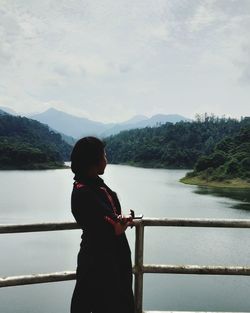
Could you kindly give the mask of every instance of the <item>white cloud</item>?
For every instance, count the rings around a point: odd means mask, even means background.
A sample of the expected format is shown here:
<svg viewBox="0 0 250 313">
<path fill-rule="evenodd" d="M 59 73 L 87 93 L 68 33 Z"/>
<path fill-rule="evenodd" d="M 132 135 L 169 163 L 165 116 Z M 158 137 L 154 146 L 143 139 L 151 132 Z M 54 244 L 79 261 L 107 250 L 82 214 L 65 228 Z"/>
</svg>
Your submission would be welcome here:
<svg viewBox="0 0 250 313">
<path fill-rule="evenodd" d="M 124 120 L 134 114 L 175 113 L 185 114 L 191 116 L 196 109 L 209 111 L 223 111 L 232 115 L 250 115 L 249 109 L 246 105 L 249 101 L 250 63 L 249 54 L 250 36 L 248 31 L 250 26 L 250 0 L 129 0 L 125 1 L 121 0 L 44 0 L 39 2 L 32 0 L 0 0 L 0 77 L 2 86 L 0 105 L 8 105 L 18 111 L 37 111 L 52 105 L 59 109 L 75 112 L 97 120 L 109 121 Z M 237 107 L 233 107 L 233 100 L 237 98 L 241 100 Z"/>
</svg>

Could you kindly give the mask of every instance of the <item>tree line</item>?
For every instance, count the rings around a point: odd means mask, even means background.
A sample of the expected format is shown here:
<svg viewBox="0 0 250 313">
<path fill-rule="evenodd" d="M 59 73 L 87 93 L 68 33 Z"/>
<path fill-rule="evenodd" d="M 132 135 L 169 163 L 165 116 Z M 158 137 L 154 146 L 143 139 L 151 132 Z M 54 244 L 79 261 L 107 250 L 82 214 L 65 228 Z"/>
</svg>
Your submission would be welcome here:
<svg viewBox="0 0 250 313">
<path fill-rule="evenodd" d="M 201 156 L 197 161 L 194 168 L 194 172 L 188 173 L 187 177 L 194 177 L 198 176 L 202 179 L 213 181 L 222 181 L 230 179 L 239 178 L 250 182 L 250 123 L 249 125 L 245 125 L 240 129 L 239 133 L 231 137 L 226 137 L 217 144 L 215 146 L 212 153 L 206 156 Z"/>
<path fill-rule="evenodd" d="M 229 118 L 221 118 L 205 114 L 201 116 L 197 116 L 195 121 L 187 122 L 182 121 L 175 124 L 167 123 L 158 127 L 147 127 L 143 129 L 136 129 L 122 132 L 116 135 L 111 136 L 105 139 L 106 145 L 106 150 L 109 162 L 115 164 L 128 164 L 147 167 L 172 168 L 194 168 L 197 161 L 203 156 L 207 156 L 215 152 L 214 150 L 217 144 L 225 137 L 231 138 L 239 134 L 242 129 L 250 126 L 250 118 L 243 118 L 240 120 Z M 225 154 L 229 153 L 225 151 Z"/>
</svg>

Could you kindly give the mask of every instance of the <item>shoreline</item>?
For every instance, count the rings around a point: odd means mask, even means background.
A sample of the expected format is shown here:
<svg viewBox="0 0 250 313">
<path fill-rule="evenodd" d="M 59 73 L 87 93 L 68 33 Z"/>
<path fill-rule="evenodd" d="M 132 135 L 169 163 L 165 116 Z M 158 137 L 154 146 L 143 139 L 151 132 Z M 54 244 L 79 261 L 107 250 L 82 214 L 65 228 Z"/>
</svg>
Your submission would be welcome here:
<svg viewBox="0 0 250 313">
<path fill-rule="evenodd" d="M 122 165 L 135 167 L 149 169 L 159 169 L 176 170 L 184 170 L 191 171 L 192 169 L 193 168 L 183 167 L 176 167 L 172 166 L 167 167 L 163 165 L 158 163 L 156 164 L 145 164 L 137 162 L 125 162 L 121 163 L 109 163 L 107 164 L 114 165 Z"/>
<path fill-rule="evenodd" d="M 250 182 L 237 178 L 238 179 L 229 179 L 221 182 L 217 181 L 208 181 L 203 179 L 199 177 L 184 177 L 179 180 L 182 183 L 192 185 L 196 185 L 202 187 L 222 188 L 242 189 L 250 189 Z"/>
<path fill-rule="evenodd" d="M 40 164 L 31 164 L 28 166 L 0 166 L 0 171 L 13 171 L 18 170 L 27 171 L 40 170 L 38 171 L 48 170 L 59 169 L 63 169 L 70 168 L 69 166 L 64 164 L 58 163 L 46 163 L 42 164 L 42 163 Z"/>
</svg>

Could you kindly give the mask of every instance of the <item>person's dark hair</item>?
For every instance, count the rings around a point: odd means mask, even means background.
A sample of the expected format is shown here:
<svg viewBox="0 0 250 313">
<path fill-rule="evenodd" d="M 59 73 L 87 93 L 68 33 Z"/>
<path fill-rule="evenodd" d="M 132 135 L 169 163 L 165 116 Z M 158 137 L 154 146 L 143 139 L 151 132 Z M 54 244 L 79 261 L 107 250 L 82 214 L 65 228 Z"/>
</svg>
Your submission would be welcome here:
<svg viewBox="0 0 250 313">
<path fill-rule="evenodd" d="M 91 166 L 99 165 L 98 164 L 103 157 L 104 151 L 105 143 L 103 142 L 99 139 L 95 137 L 84 137 L 77 141 L 72 151 L 71 156 L 71 171 L 77 175 L 82 175 L 86 174 L 86 173 Z"/>
</svg>

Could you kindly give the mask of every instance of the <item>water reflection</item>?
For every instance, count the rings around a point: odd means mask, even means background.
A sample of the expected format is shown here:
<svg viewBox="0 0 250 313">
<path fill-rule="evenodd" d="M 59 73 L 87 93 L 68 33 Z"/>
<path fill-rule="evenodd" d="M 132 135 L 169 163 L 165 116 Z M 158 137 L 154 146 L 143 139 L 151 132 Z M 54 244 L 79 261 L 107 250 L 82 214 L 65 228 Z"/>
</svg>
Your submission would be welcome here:
<svg viewBox="0 0 250 313">
<path fill-rule="evenodd" d="M 193 192 L 200 195 L 211 195 L 217 197 L 228 198 L 238 201 L 234 203 L 230 203 L 230 208 L 244 210 L 250 210 L 250 190 L 248 189 L 241 189 L 221 188 L 201 187 L 199 187 Z"/>
</svg>

